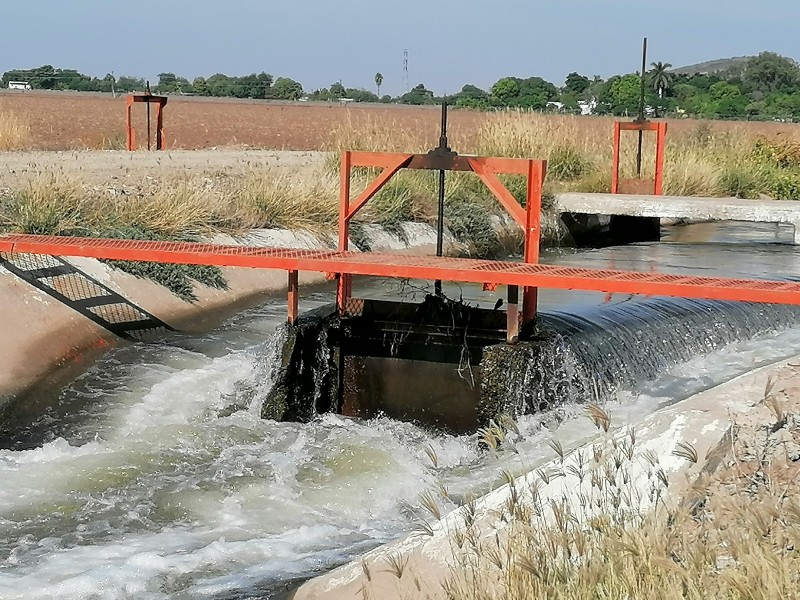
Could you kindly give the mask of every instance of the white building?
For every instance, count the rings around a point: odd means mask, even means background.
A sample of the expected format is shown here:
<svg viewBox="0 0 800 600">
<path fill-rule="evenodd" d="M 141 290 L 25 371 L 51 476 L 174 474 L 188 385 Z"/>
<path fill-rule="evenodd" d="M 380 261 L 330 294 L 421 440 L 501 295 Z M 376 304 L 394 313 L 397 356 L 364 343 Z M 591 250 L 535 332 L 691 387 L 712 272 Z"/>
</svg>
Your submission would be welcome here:
<svg viewBox="0 0 800 600">
<path fill-rule="evenodd" d="M 597 102 L 595 98 L 590 99 L 592 100 L 584 101 L 578 101 L 578 107 L 580 108 L 581 114 L 585 116 L 593 114 L 594 110 L 597 106 Z"/>
<path fill-rule="evenodd" d="M 30 90 L 31 86 L 29 82 L 17 81 L 9 81 L 8 85 L 8 89 L 23 90 Z"/>
</svg>

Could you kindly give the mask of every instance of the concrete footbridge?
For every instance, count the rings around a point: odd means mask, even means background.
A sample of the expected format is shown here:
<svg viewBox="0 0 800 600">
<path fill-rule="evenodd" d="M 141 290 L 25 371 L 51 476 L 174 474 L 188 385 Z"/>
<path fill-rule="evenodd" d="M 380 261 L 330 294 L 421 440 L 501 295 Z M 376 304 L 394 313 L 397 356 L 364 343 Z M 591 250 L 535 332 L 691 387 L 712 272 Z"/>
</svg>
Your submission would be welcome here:
<svg viewBox="0 0 800 600">
<path fill-rule="evenodd" d="M 800 202 L 785 200 L 691 197 L 636 194 L 587 193 L 572 192 L 557 194 L 556 199 L 556 209 L 562 213 L 653 218 L 684 219 L 690 221 L 731 221 L 773 223 L 786 223 L 794 226 L 794 244 L 800 244 Z"/>
</svg>

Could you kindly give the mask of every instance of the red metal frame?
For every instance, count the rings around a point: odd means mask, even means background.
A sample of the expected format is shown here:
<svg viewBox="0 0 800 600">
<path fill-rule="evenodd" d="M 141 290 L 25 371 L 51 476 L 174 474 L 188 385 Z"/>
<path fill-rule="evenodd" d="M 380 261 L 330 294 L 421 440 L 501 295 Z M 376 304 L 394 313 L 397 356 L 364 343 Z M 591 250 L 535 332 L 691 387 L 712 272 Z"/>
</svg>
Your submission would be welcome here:
<svg viewBox="0 0 800 600">
<path fill-rule="evenodd" d="M 539 288 L 562 289 L 632 294 L 800 305 L 800 282 L 702 277 L 688 275 L 607 270 L 489 260 L 411 256 L 362 252 L 342 252 L 327 250 L 304 250 L 177 242 L 169 242 L 26 235 L 0 235 L 0 253 L 22 253 L 164 263 L 276 269 L 291 271 L 331 272 L 405 279 L 440 279 L 447 281 Z"/>
<path fill-rule="evenodd" d="M 452 155 L 362 152 L 345 151 L 341 158 L 338 250 L 345 253 L 348 249 L 349 224 L 356 214 L 402 169 L 458 171 L 475 173 L 524 231 L 524 261 L 528 264 L 537 264 L 539 260 L 540 230 L 542 190 L 548 162 L 540 160 L 505 158 L 494 158 Z M 351 199 L 351 177 L 353 167 L 381 168 L 381 173 L 357 196 Z M 524 209 L 498 178 L 499 174 L 515 174 L 527 177 L 527 195 Z M 344 314 L 352 292 L 352 273 L 340 272 L 338 276 L 337 303 L 340 313 Z M 526 286 L 523 293 L 522 325 L 535 320 L 538 291 L 535 286 Z M 517 293 L 510 290 L 508 311 L 509 339 L 515 336 L 519 326 L 516 303 Z M 434 269 L 432 276 L 426 279 L 448 280 L 447 268 L 442 268 L 440 273 Z M 491 284 L 489 279 L 480 283 Z"/>
<path fill-rule="evenodd" d="M 650 131 L 656 133 L 656 146 L 655 175 L 652 181 L 652 195 L 663 195 L 663 187 L 666 137 L 667 131 L 667 122 L 656 123 L 648 121 L 621 122 L 617 120 L 614 124 L 614 141 L 612 175 L 612 193 L 616 194 L 623 193 L 632 193 L 626 189 L 626 185 L 651 180 L 620 180 L 620 154 L 621 132 L 626 131 L 646 132 Z M 643 193 L 638 188 L 633 193 Z"/>
<path fill-rule="evenodd" d="M 151 133 L 149 118 L 150 104 L 156 104 L 156 149 L 161 150 L 165 149 L 166 145 L 163 123 L 163 110 L 167 103 L 168 98 L 163 96 L 158 96 L 148 93 L 141 94 L 132 94 L 127 97 L 126 102 L 126 141 L 128 150 L 133 151 L 137 149 L 136 131 L 132 124 L 132 108 L 135 103 L 146 103 L 148 114 L 148 126 L 147 137 L 149 150 Z"/>
</svg>

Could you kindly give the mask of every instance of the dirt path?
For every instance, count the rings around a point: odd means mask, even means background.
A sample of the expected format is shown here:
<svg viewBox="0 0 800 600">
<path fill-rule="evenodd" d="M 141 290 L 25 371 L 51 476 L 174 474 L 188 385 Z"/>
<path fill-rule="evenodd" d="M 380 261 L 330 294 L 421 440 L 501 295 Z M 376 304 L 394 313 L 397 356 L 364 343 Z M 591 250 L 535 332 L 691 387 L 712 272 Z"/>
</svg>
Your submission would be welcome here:
<svg viewBox="0 0 800 600">
<path fill-rule="evenodd" d="M 140 186 L 143 181 L 166 180 L 178 177 L 210 176 L 233 176 L 256 169 L 277 168 L 293 168 L 318 165 L 325 157 L 324 153 L 316 152 L 221 149 L 192 151 L 180 150 L 162 152 L 90 151 L 66 151 L 50 152 L 40 151 L 3 153 L 0 174 L 0 192 L 18 189 L 35 179 L 45 177 L 63 177 L 77 182 L 87 188 L 119 189 Z"/>
</svg>

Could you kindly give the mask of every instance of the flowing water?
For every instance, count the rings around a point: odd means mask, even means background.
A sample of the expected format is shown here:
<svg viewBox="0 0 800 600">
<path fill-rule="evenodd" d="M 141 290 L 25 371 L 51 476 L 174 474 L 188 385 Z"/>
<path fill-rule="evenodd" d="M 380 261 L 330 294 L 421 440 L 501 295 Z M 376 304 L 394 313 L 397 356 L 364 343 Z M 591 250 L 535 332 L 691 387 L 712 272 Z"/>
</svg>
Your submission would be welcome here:
<svg viewBox="0 0 800 600">
<path fill-rule="evenodd" d="M 551 457 L 545 441 L 556 435 L 567 449 L 592 433 L 592 425 L 581 414 L 580 404 L 603 393 L 617 422 L 634 423 L 655 409 L 759 366 L 796 353 L 800 343 L 800 313 L 797 309 L 543 291 L 541 304 L 545 321 L 561 341 L 567 367 L 551 376 L 567 391 L 563 405 L 549 413 L 522 417 L 506 451 L 485 452 L 471 436 L 453 437 L 385 419 L 362 422 L 328 414 L 306 425 L 266 421 L 258 418 L 278 342 L 273 333 L 286 314 L 283 299 L 241 314 L 207 336 L 177 336 L 159 344 L 127 346 L 112 353 L 61 392 L 53 406 L 0 449 L 0 598 L 195 599 L 269 598 L 292 582 L 329 569 L 373 547 L 418 528 L 420 494 L 444 483 L 454 500 L 492 488 L 504 468 L 518 473 Z M 782 278 L 800 275 L 800 253 L 791 246 L 762 243 L 788 239 L 789 231 L 749 224 L 674 228 L 668 242 L 590 251 L 548 253 L 546 261 L 583 266 Z M 417 287 L 365 282 L 360 294 L 414 297 Z M 493 304 L 496 298 L 473 287 L 448 286 L 449 295 Z M 304 299 L 305 310 L 329 301 L 330 292 L 320 292 Z"/>
</svg>

